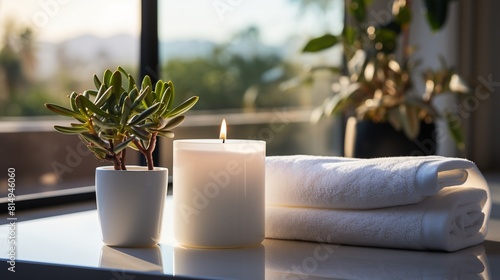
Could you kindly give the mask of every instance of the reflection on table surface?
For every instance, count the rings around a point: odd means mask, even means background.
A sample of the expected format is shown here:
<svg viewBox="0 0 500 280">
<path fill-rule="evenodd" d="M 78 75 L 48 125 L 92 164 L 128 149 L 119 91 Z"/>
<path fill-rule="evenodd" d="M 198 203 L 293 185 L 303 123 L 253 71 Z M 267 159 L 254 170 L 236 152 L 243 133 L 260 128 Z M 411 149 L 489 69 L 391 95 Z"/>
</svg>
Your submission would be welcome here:
<svg viewBox="0 0 500 280">
<path fill-rule="evenodd" d="M 265 275 L 266 255 L 264 246 L 250 248 L 226 249 L 199 249 L 180 247 L 178 246 L 174 247 L 174 274 L 178 275 L 199 277 L 230 279 L 264 279 Z"/>
<path fill-rule="evenodd" d="M 316 277 L 322 279 L 489 279 L 489 272 L 484 247 L 480 245 L 452 253 L 400 250 L 345 246 L 278 240 L 266 240 L 265 244 L 266 254 L 266 279 L 303 279 L 304 275 L 309 275 L 309 279 Z"/>
<path fill-rule="evenodd" d="M 315 243 L 267 239 L 260 247 L 233 249 L 199 249 L 165 245 L 147 249 L 111 248 L 103 245 L 100 262 L 100 267 L 113 269 L 140 270 L 185 276 L 230 279 L 369 279 L 490 279 L 484 247 L 480 245 L 451 253 L 414 251 L 345 246 Z M 171 255 L 173 260 L 172 271 L 163 271 L 162 254 Z"/>
<path fill-rule="evenodd" d="M 99 263 L 99 267 L 120 270 L 137 270 L 149 272 L 154 272 L 163 274 L 163 268 L 162 253 L 159 246 L 155 246 L 151 248 L 127 248 L 111 247 L 104 245 L 102 245 Z"/>
<path fill-rule="evenodd" d="M 100 230 L 96 210 L 87 211 L 27 221 L 19 221 L 17 225 L 18 260 L 78 267 L 109 269 L 111 277 L 118 271 L 135 271 L 143 273 L 190 276 L 203 278 L 246 279 L 412 279 L 498 279 L 500 256 L 500 242 L 489 241 L 477 246 L 450 253 L 443 252 L 416 251 L 347 246 L 306 242 L 266 239 L 261 246 L 252 248 L 230 249 L 198 249 L 176 246 L 172 237 L 171 224 L 167 221 L 160 245 L 152 248 L 121 248 L 105 246 L 101 241 Z M 0 225 L 0 258 L 6 259 L 7 245 L 6 238 L 8 231 L 8 225 Z"/>
</svg>

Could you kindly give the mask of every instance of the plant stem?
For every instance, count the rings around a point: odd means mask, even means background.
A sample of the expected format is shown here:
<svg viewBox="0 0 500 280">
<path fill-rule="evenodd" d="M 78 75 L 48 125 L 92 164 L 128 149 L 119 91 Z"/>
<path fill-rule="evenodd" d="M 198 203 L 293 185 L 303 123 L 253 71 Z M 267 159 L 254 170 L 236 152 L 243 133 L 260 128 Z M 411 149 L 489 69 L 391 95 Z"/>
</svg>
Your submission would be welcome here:
<svg viewBox="0 0 500 280">
<path fill-rule="evenodd" d="M 134 139 L 132 142 L 135 144 L 139 151 L 140 152 L 144 155 L 146 151 L 146 150 L 138 140 Z"/>
<path fill-rule="evenodd" d="M 126 170 L 122 168 L 122 166 L 123 162 L 120 159 L 119 155 L 113 153 L 114 148 L 114 144 L 113 141 L 110 141 L 109 147 L 110 145 L 109 151 L 112 153 L 111 160 L 113 162 L 114 166 L 114 170 Z"/>
<path fill-rule="evenodd" d="M 151 136 L 150 142 L 149 146 L 146 151 L 147 153 L 145 154 L 148 167 L 148 170 L 152 170 L 154 169 L 153 152 L 156 146 L 157 137 L 157 133 L 153 133 Z"/>
<path fill-rule="evenodd" d="M 121 152 L 121 170 L 126 170 L 126 166 L 125 162 L 126 158 L 126 149 L 123 149 Z"/>
<path fill-rule="evenodd" d="M 121 163 L 119 159 L 118 160 L 117 156 L 113 156 L 112 159 L 112 161 L 114 165 L 114 170 L 121 170 Z"/>
<path fill-rule="evenodd" d="M 153 133 L 151 136 L 149 145 L 146 149 L 138 140 L 134 139 L 133 142 L 136 146 L 141 154 L 145 157 L 147 163 L 148 169 L 149 170 L 153 170 L 154 168 L 154 164 L 153 157 L 152 155 L 155 148 L 156 144 L 157 133 Z"/>
</svg>

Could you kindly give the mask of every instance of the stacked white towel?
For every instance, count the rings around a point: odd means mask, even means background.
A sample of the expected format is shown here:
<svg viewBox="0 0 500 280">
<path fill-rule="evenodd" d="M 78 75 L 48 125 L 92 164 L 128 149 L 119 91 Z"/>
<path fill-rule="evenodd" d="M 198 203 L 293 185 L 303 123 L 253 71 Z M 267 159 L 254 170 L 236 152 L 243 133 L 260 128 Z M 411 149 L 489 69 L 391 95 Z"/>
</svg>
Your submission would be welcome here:
<svg viewBox="0 0 500 280">
<path fill-rule="evenodd" d="M 473 162 L 463 159 L 439 157 L 402 157 L 367 159 L 352 159 L 337 157 L 299 156 L 279 156 L 266 158 L 266 237 L 271 238 L 316 241 L 341 244 L 386 247 L 454 251 L 477 244 L 483 241 L 487 231 L 487 224 L 491 205 L 487 183 Z"/>
</svg>

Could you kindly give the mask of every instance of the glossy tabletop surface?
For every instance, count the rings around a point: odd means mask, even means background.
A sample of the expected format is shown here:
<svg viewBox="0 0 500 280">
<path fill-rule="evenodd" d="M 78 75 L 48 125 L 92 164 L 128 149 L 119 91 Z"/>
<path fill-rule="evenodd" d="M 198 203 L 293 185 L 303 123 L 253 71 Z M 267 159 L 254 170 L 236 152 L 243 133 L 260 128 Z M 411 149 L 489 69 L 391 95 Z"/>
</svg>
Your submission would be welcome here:
<svg viewBox="0 0 500 280">
<path fill-rule="evenodd" d="M 158 247 L 137 249 L 108 247 L 102 243 L 96 209 L 80 211 L 24 221 L 20 212 L 16 230 L 18 245 L 16 255 L 17 260 L 51 265 L 98 269 L 109 274 L 109 279 L 118 279 L 116 275 L 124 275 L 128 272 L 137 272 L 149 275 L 165 275 L 184 276 L 215 279 L 500 279 L 500 229 L 498 220 L 492 219 L 488 238 L 483 244 L 452 253 L 385 249 L 266 239 L 260 247 L 239 249 L 190 249 L 177 246 L 173 240 L 172 221 L 172 199 L 168 196 L 161 242 Z M 0 259 L 7 259 L 9 229 L 5 221 L 8 217 L 2 216 L 3 225 L 0 225 Z"/>
</svg>

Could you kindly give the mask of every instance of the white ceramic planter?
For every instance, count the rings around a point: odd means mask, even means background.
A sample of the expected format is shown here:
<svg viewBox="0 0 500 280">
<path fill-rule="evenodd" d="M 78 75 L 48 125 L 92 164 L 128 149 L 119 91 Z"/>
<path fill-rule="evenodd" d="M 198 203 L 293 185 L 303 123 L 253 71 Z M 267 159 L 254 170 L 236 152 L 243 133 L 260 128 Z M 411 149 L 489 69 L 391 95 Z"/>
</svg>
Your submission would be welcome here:
<svg viewBox="0 0 500 280">
<path fill-rule="evenodd" d="M 149 247 L 157 245 L 161 236 L 162 217 L 168 181 L 168 169 L 157 167 L 153 170 L 147 170 L 147 167 L 137 166 L 127 166 L 128 171 L 114 170 L 112 166 L 96 167 L 96 194 L 98 213 L 102 230 L 103 243 L 110 246 L 131 247 Z"/>
</svg>

